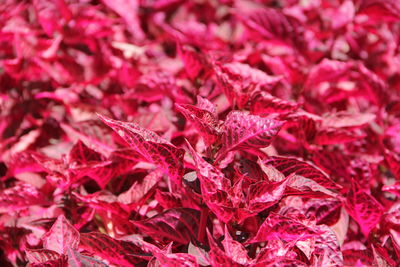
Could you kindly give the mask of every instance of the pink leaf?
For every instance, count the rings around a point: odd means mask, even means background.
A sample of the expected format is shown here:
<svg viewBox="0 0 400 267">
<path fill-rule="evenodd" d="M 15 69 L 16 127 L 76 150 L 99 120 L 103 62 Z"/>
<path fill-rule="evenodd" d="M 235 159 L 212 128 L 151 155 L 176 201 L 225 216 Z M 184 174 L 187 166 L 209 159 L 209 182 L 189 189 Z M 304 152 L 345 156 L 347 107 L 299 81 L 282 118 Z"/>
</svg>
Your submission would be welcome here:
<svg viewBox="0 0 400 267">
<path fill-rule="evenodd" d="M 55 251 L 54 250 L 42 249 L 27 249 L 26 251 L 26 255 L 30 263 L 44 263 L 51 260 L 57 260 L 59 259 L 61 255 Z"/>
<path fill-rule="evenodd" d="M 0 191 L 0 212 L 6 213 L 18 211 L 29 207 L 32 205 L 43 205 L 48 203 L 45 198 L 45 197 L 38 189 L 31 185 L 24 183 L 19 183 L 13 187 L 5 189 Z"/>
<path fill-rule="evenodd" d="M 235 262 L 239 264 L 245 265 L 250 263 L 251 261 L 247 254 L 247 252 L 245 248 L 240 242 L 233 240 L 226 226 L 225 227 L 225 237 L 221 244 L 223 244 L 226 255 Z"/>
<path fill-rule="evenodd" d="M 277 77 L 270 76 L 260 70 L 250 67 L 249 65 L 236 62 L 223 65 L 216 65 L 215 70 L 218 80 L 219 84 L 222 88 L 228 99 L 231 103 L 235 103 L 239 108 L 245 107 L 251 96 L 254 91 L 259 87 L 265 87 L 273 85 L 277 83 L 281 78 Z"/>
<path fill-rule="evenodd" d="M 123 193 L 122 193 L 118 196 L 118 200 L 120 203 L 127 204 L 139 204 L 139 202 L 145 202 L 150 193 L 158 182 L 160 181 L 163 176 L 163 172 L 159 170 L 155 170 L 149 174 L 145 177 L 141 183 L 135 182 L 134 183 L 129 190 Z"/>
<path fill-rule="evenodd" d="M 109 266 L 104 263 L 94 258 L 82 255 L 77 251 L 73 249 L 68 249 L 68 266 L 71 267 L 104 267 Z"/>
<path fill-rule="evenodd" d="M 252 184 L 249 188 L 249 193 L 247 197 L 248 201 L 248 208 L 250 211 L 258 213 L 272 206 L 278 202 L 282 197 L 286 188 L 287 183 L 288 179 L 278 182 L 272 183 L 268 181 L 262 181 Z"/>
<path fill-rule="evenodd" d="M 247 11 L 243 14 L 242 12 L 238 13 L 239 18 L 241 19 L 247 28 L 256 33 L 263 39 L 270 39 L 279 41 L 284 42 L 290 45 L 295 45 L 301 47 L 302 44 L 301 33 L 297 31 L 297 26 L 295 22 L 291 20 L 283 14 L 280 10 L 272 8 L 258 8 L 251 11 Z"/>
<path fill-rule="evenodd" d="M 269 94 L 265 92 L 260 92 L 252 96 L 251 101 L 251 113 L 257 115 L 268 115 L 272 113 L 282 113 L 282 114 L 294 112 L 300 105 L 294 102 L 287 101 L 276 97 Z"/>
<path fill-rule="evenodd" d="M 129 242 L 117 240 L 105 234 L 92 232 L 90 233 L 85 233 L 81 234 L 81 241 L 79 246 L 83 249 L 98 256 L 112 264 L 129 267 L 144 261 L 142 260 L 150 257 L 146 256 L 141 256 L 141 249 Z"/>
<path fill-rule="evenodd" d="M 203 197 L 207 205 L 216 215 L 221 221 L 228 222 L 232 218 L 233 214 L 233 208 L 228 201 L 228 197 L 227 193 L 231 186 L 230 182 L 221 171 L 201 158 L 194 150 L 188 142 L 186 143 L 196 164 L 197 171 L 197 176 L 200 180 L 201 190 Z"/>
<path fill-rule="evenodd" d="M 236 150 L 254 148 L 260 148 L 269 146 L 273 138 L 279 131 L 283 124 L 282 122 L 253 115 L 247 115 L 246 113 L 237 111 L 232 111 L 227 117 L 225 121 L 223 138 L 222 140 L 223 146 L 220 152 L 220 155 L 229 151 Z"/>
<path fill-rule="evenodd" d="M 256 235 L 250 242 L 252 243 L 257 242 L 261 242 L 271 240 L 284 240 L 288 242 L 295 240 L 305 240 L 311 237 L 314 237 L 318 235 L 318 231 L 316 231 L 308 226 L 291 218 L 280 215 L 275 213 L 271 213 L 263 223 L 259 229 Z"/>
<path fill-rule="evenodd" d="M 208 241 L 210 246 L 210 250 L 209 253 L 211 266 L 228 266 L 237 267 L 242 266 L 241 264 L 237 263 L 227 256 L 225 252 L 221 249 L 212 236 L 207 230 Z"/>
<path fill-rule="evenodd" d="M 137 0 L 116 0 L 118 1 L 103 0 L 102 2 L 119 15 L 124 19 L 131 33 L 135 37 L 140 40 L 144 38 L 145 34 L 141 28 L 138 16 L 139 8 L 139 4 Z"/>
<path fill-rule="evenodd" d="M 307 163 L 293 158 L 275 157 L 270 157 L 262 161 L 266 165 L 270 164 L 286 176 L 293 174 L 299 175 L 312 180 L 324 187 L 328 189 L 334 189 L 336 190 L 342 188 L 330 179 L 321 171 L 315 167 Z"/>
<path fill-rule="evenodd" d="M 80 238 L 79 232 L 72 226 L 64 216 L 65 215 L 60 215 L 55 222 L 50 230 L 42 237 L 43 243 L 44 248 L 58 252 L 60 254 L 66 254 L 69 247 L 70 248 L 77 249 L 79 244 Z"/>
<path fill-rule="evenodd" d="M 187 208 L 174 208 L 166 211 L 146 220 L 142 221 L 135 221 L 134 223 L 140 230 L 153 238 L 157 240 L 163 240 L 174 241 L 183 244 L 189 243 L 191 239 L 197 236 L 197 230 L 199 222 L 200 213 L 196 210 Z"/>
<path fill-rule="evenodd" d="M 184 151 L 176 147 L 157 135 L 153 132 L 145 129 L 134 123 L 129 123 L 113 120 L 103 116 L 99 115 L 100 118 L 115 131 L 133 148 L 137 151 L 145 158 L 151 162 L 154 163 L 164 169 L 170 175 L 172 180 L 180 184 L 183 173 L 183 159 Z"/>
<path fill-rule="evenodd" d="M 184 115 L 186 119 L 190 121 L 199 132 L 204 139 L 204 140 L 207 145 L 211 145 L 215 143 L 219 138 L 218 124 L 218 120 L 213 114 L 206 110 L 203 110 L 194 106 L 186 104 L 176 104 L 177 109 Z"/>
<path fill-rule="evenodd" d="M 353 185 L 347 196 L 347 200 L 345 206 L 350 216 L 359 224 L 364 235 L 368 236 L 370 232 L 374 229 L 380 220 L 383 213 L 383 207 L 374 197 L 367 193 L 360 190 L 357 185 L 353 184 Z"/>
<path fill-rule="evenodd" d="M 206 57 L 202 54 L 189 47 L 178 44 L 178 52 L 184 64 L 186 72 L 191 79 L 195 79 L 201 77 L 206 77 L 210 75 L 211 73 L 211 69 L 209 65 L 210 65 L 207 61 Z"/>
</svg>

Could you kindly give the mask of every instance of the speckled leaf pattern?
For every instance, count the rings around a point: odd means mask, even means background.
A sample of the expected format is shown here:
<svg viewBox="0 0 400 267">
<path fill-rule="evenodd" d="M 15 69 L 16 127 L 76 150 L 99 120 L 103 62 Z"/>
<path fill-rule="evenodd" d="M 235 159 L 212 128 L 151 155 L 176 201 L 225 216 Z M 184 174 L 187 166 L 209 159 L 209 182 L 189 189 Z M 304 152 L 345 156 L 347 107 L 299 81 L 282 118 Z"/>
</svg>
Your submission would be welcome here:
<svg viewBox="0 0 400 267">
<path fill-rule="evenodd" d="M 94 258 L 82 255 L 77 250 L 69 249 L 68 250 L 68 266 L 71 267 L 107 267 L 108 265 Z"/>
<path fill-rule="evenodd" d="M 140 261 L 141 256 L 142 252 L 140 248 L 129 242 L 117 240 L 105 234 L 94 232 L 81 234 L 81 241 L 79 247 L 91 253 L 93 253 L 112 264 L 119 266 L 127 267 L 134 266 L 134 264 Z"/>
<path fill-rule="evenodd" d="M 293 174 L 299 175 L 312 180 L 324 187 L 328 189 L 340 189 L 341 187 L 333 181 L 321 171 L 315 167 L 303 161 L 294 158 L 276 157 L 269 157 L 263 160 L 263 162 L 266 165 L 270 164 L 275 168 L 281 172 L 286 176 Z"/>
<path fill-rule="evenodd" d="M 368 236 L 370 232 L 374 229 L 380 220 L 383 213 L 383 207 L 374 197 L 367 193 L 361 190 L 358 186 L 353 183 L 351 190 L 347 193 L 347 199 L 345 203 L 345 206 L 349 214 L 359 225 L 364 235 Z"/>
<path fill-rule="evenodd" d="M 60 215 L 55 222 L 50 230 L 43 237 L 43 244 L 44 248 L 49 250 L 53 250 L 61 254 L 66 254 L 69 247 L 70 248 L 77 249 L 80 241 L 80 235 L 78 231 L 71 224 L 65 217 L 64 215 Z"/>
<path fill-rule="evenodd" d="M 115 131 L 133 148 L 149 161 L 163 168 L 171 177 L 171 179 L 179 184 L 183 174 L 183 159 L 184 151 L 176 147 L 150 130 L 145 129 L 134 123 L 130 123 L 113 120 L 104 116 L 99 115 L 100 118 Z"/>
<path fill-rule="evenodd" d="M 291 218 L 281 215 L 275 213 L 271 213 L 263 223 L 259 229 L 256 235 L 251 242 L 261 242 L 271 240 L 283 240 L 287 242 L 298 240 L 305 240 L 311 237 L 318 236 L 319 232 L 312 228 L 306 225 Z"/>
<path fill-rule="evenodd" d="M 283 124 L 282 122 L 276 120 L 264 118 L 254 115 L 249 115 L 243 112 L 237 111 L 231 111 L 228 115 L 225 121 L 223 129 L 224 131 L 222 141 L 223 144 L 222 151 L 225 152 L 236 150 L 255 148 L 261 148 L 269 146 L 275 136 L 279 131 Z"/>
<path fill-rule="evenodd" d="M 188 208 L 174 208 L 166 211 L 146 220 L 142 221 L 135 221 L 134 223 L 137 227 L 150 236 L 157 240 L 163 240 L 164 238 L 168 240 L 183 244 L 188 244 L 192 238 L 196 236 L 199 222 L 199 212 L 196 210 Z"/>
<path fill-rule="evenodd" d="M 198 108 L 195 106 L 186 104 L 186 105 L 180 104 L 182 105 L 176 104 L 177 109 L 184 115 L 186 119 L 192 123 L 203 137 L 206 144 L 210 146 L 216 142 L 219 138 L 220 134 L 218 130 L 218 119 L 209 111 Z"/>
</svg>

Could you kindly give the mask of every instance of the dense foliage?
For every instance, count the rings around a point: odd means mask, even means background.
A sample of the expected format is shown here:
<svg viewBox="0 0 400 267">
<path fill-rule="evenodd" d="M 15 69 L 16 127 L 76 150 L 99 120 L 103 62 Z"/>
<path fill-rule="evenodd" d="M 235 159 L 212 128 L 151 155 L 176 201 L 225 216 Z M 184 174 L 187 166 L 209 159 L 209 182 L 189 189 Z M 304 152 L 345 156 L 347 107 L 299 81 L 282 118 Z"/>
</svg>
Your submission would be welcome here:
<svg viewBox="0 0 400 267">
<path fill-rule="evenodd" d="M 400 2 L 396 0 L 185 0 L 2 0 L 0 7 L 0 266 L 372 266 L 400 266 Z"/>
</svg>

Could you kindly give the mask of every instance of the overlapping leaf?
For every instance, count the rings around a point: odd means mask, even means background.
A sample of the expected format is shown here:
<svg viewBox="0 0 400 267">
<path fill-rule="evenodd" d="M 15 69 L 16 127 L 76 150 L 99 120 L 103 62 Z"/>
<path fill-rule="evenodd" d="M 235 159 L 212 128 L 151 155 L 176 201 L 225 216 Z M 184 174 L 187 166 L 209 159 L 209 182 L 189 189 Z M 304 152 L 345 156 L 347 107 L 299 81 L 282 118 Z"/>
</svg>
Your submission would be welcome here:
<svg viewBox="0 0 400 267">
<path fill-rule="evenodd" d="M 245 112 L 233 111 L 227 115 L 224 125 L 224 133 L 222 139 L 223 147 L 221 148 L 220 155 L 230 151 L 235 150 L 254 148 L 260 148 L 269 146 L 275 136 L 279 131 L 283 124 L 282 122 L 271 119 L 264 118 L 254 115 L 247 115 Z"/>
<path fill-rule="evenodd" d="M 55 251 L 61 254 L 66 254 L 69 248 L 77 249 L 80 241 L 80 235 L 78 231 L 71 225 L 64 215 L 60 215 L 55 222 L 50 230 L 43 237 L 43 247 L 46 249 Z"/>
<path fill-rule="evenodd" d="M 150 162 L 156 164 L 162 168 L 170 175 L 172 180 L 178 183 L 180 183 L 183 173 L 183 159 L 184 151 L 176 147 L 154 133 L 148 130 L 142 128 L 138 125 L 134 123 L 126 123 L 110 119 L 103 116 L 99 117 L 123 138 L 126 142 L 146 159 Z"/>
<path fill-rule="evenodd" d="M 177 242 L 183 244 L 188 244 L 192 238 L 196 237 L 198 228 L 199 220 L 199 213 L 197 210 L 186 208 L 174 208 L 166 211 L 146 220 L 142 221 L 135 221 L 134 224 L 142 231 L 153 238 L 157 240 L 165 240 Z"/>
</svg>

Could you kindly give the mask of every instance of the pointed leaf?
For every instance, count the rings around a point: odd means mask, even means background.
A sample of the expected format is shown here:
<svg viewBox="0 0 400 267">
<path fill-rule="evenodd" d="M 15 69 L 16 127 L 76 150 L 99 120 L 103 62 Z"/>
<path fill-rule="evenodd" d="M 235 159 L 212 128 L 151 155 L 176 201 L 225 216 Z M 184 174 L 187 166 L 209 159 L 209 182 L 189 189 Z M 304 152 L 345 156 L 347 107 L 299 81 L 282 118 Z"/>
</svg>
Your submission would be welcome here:
<svg viewBox="0 0 400 267">
<path fill-rule="evenodd" d="M 296 240 L 305 240 L 311 237 L 314 237 L 318 235 L 318 232 L 306 225 L 291 218 L 281 215 L 275 213 L 271 213 L 269 217 L 265 220 L 259 229 L 256 236 L 251 240 L 251 243 L 257 242 L 261 242 L 271 240 L 283 240 L 288 242 Z"/>
<path fill-rule="evenodd" d="M 271 113 L 281 113 L 283 114 L 292 112 L 299 108 L 300 105 L 294 102 L 290 102 L 273 96 L 265 92 L 260 92 L 252 96 L 251 103 L 251 113 L 257 115 L 267 115 Z"/>
<path fill-rule="evenodd" d="M 140 254 L 142 253 L 140 248 L 129 242 L 117 240 L 105 234 L 94 232 L 89 233 L 81 233 L 81 242 L 79 246 L 83 249 L 98 256 L 107 261 L 118 266 L 124 266 L 129 267 L 139 263 L 143 261 L 143 259 L 150 258 Z"/>
<path fill-rule="evenodd" d="M 264 87 L 274 85 L 282 78 L 270 76 L 260 70 L 250 67 L 249 65 L 235 62 L 223 65 L 219 64 L 215 65 L 215 70 L 219 85 L 223 90 L 229 101 L 233 104 L 237 104 L 239 108 L 245 107 L 250 98 L 252 93 L 259 87 Z"/>
<path fill-rule="evenodd" d="M 234 150 L 254 148 L 261 148 L 269 146 L 273 138 L 279 131 L 283 124 L 282 122 L 253 115 L 247 115 L 246 113 L 237 111 L 231 111 L 228 115 L 225 121 L 223 139 L 223 146 L 221 154 Z"/>
<path fill-rule="evenodd" d="M 177 148 L 173 145 L 153 132 L 145 129 L 134 123 L 130 123 L 118 121 L 99 115 L 102 120 L 115 131 L 133 148 L 137 151 L 150 162 L 156 164 L 165 170 L 170 176 L 172 180 L 180 185 L 183 173 L 183 162 L 184 150 Z"/>
<path fill-rule="evenodd" d="M 353 183 L 352 189 L 348 192 L 347 199 L 345 205 L 346 209 L 351 217 L 359 224 L 363 233 L 367 237 L 372 229 L 374 229 L 380 220 L 383 213 L 383 208 L 381 204 L 372 196 L 360 190 L 358 186 Z"/>
<path fill-rule="evenodd" d="M 60 254 L 53 250 L 43 249 L 26 249 L 26 254 L 27 258 L 31 264 L 34 263 L 44 263 L 51 260 L 57 260 L 60 258 Z"/>
<path fill-rule="evenodd" d="M 69 247 L 77 250 L 79 243 L 80 239 L 80 235 L 78 231 L 74 228 L 64 216 L 65 215 L 60 215 L 49 231 L 42 237 L 43 241 L 43 247 L 47 249 L 56 251 L 60 254 L 66 254 Z"/>
<path fill-rule="evenodd" d="M 240 242 L 233 240 L 226 226 L 225 227 L 225 237 L 221 244 L 223 244 L 226 255 L 227 256 L 235 262 L 239 264 L 245 265 L 250 263 L 250 259 L 245 248 Z"/>
<path fill-rule="evenodd" d="M 285 191 L 288 179 L 278 182 L 272 183 L 268 181 L 262 181 L 252 184 L 249 188 L 249 193 L 247 197 L 248 201 L 248 208 L 251 212 L 255 212 L 257 213 L 262 211 L 272 206 L 278 202 L 282 197 Z"/>
<path fill-rule="evenodd" d="M 206 204 L 216 215 L 220 220 L 224 222 L 228 222 L 232 218 L 233 214 L 233 209 L 232 205 L 228 201 L 228 197 L 227 193 L 231 187 L 230 180 L 226 178 L 224 174 L 218 169 L 201 158 L 187 141 L 187 145 L 191 153 L 196 165 L 197 170 L 196 171 L 198 179 L 199 177 L 201 188 L 201 192 Z"/>
<path fill-rule="evenodd" d="M 195 79 L 203 76 L 207 78 L 211 73 L 211 69 L 204 55 L 187 46 L 184 46 L 179 44 L 178 47 L 178 53 L 184 64 L 186 72 L 191 79 Z"/>
<path fill-rule="evenodd" d="M 144 178 L 143 179 L 141 183 L 136 182 L 132 185 L 130 189 L 123 193 L 122 193 L 118 196 L 118 200 L 120 203 L 127 204 L 137 204 L 140 202 L 146 201 L 146 198 L 147 200 L 149 194 L 161 179 L 163 176 L 163 172 L 159 170 L 155 170 L 149 174 Z"/>
<path fill-rule="evenodd" d="M 293 158 L 275 157 L 270 157 L 262 161 L 266 165 L 270 164 L 271 165 L 281 172 L 286 176 L 293 174 L 299 175 L 312 180 L 324 187 L 328 189 L 334 189 L 336 190 L 341 188 L 341 186 L 337 184 L 330 179 L 321 171 L 315 167 L 307 163 Z"/>
<path fill-rule="evenodd" d="M 20 183 L 15 186 L 0 191 L 0 213 L 9 213 L 18 211 L 29 207 L 33 205 L 41 205 L 48 204 L 43 194 L 35 187 L 29 184 L 24 183 Z"/>
<path fill-rule="evenodd" d="M 219 137 L 219 133 L 217 129 L 218 123 L 217 117 L 216 119 L 213 114 L 206 110 L 203 110 L 194 106 L 186 104 L 176 104 L 177 109 L 184 115 L 186 119 L 190 121 L 199 132 L 204 139 L 205 143 L 208 145 L 212 145 L 217 141 Z"/>
<path fill-rule="evenodd" d="M 197 230 L 199 223 L 200 213 L 196 210 L 188 208 L 174 208 L 166 211 L 146 220 L 142 221 L 135 221 L 134 224 L 144 233 L 148 235 L 157 240 L 165 240 L 172 241 L 183 244 L 188 244 L 192 238 L 197 236 Z"/>
</svg>

